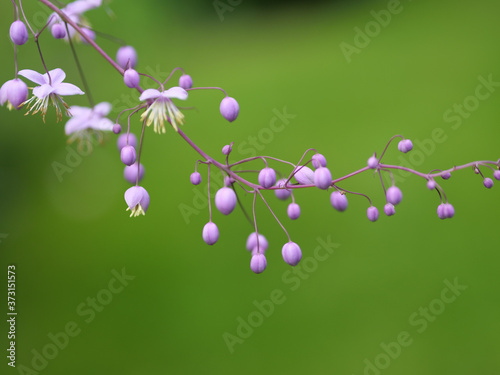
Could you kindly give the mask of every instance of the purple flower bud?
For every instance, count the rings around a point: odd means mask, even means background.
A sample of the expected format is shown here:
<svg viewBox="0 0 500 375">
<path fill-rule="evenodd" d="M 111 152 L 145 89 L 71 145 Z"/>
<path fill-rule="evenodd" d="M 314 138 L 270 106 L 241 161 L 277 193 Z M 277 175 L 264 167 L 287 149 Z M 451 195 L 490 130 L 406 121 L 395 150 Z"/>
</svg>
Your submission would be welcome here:
<svg viewBox="0 0 500 375">
<path fill-rule="evenodd" d="M 328 189 L 331 185 L 332 181 L 332 178 L 331 173 L 328 168 L 324 167 L 320 167 L 314 171 L 314 184 L 319 188 L 324 190 Z"/>
<path fill-rule="evenodd" d="M 449 172 L 447 172 L 441 175 L 441 177 L 445 180 L 449 179 L 451 177 L 451 173 Z"/>
<path fill-rule="evenodd" d="M 348 201 L 346 195 L 341 193 L 337 191 L 333 191 L 330 197 L 331 205 L 338 211 L 342 212 L 346 210 L 348 206 Z"/>
<path fill-rule="evenodd" d="M 299 166 L 295 169 L 296 173 L 295 172 L 294 176 L 297 182 L 302 185 L 313 185 L 314 183 L 314 172 L 309 167 L 305 166 Z"/>
<path fill-rule="evenodd" d="M 263 272 L 266 269 L 267 265 L 267 261 L 265 255 L 261 253 L 258 253 L 253 255 L 251 259 L 250 266 L 251 269 L 254 273 L 259 274 Z"/>
<path fill-rule="evenodd" d="M 387 216 L 391 216 L 395 214 L 395 209 L 393 204 L 389 203 L 387 203 L 384 207 L 384 212 Z"/>
<path fill-rule="evenodd" d="M 128 68 L 135 68 L 137 61 L 137 54 L 134 48 L 130 46 L 123 46 L 125 47 L 120 47 L 117 52 L 116 59 L 117 63 L 124 69 L 128 66 Z"/>
<path fill-rule="evenodd" d="M 14 79 L 8 81 L 4 83 L 0 89 L 0 105 L 3 105 L 6 101 L 9 109 L 15 108 L 16 109 L 20 109 L 21 104 L 25 102 L 28 96 L 28 87 L 24 82 L 19 79 Z"/>
<path fill-rule="evenodd" d="M 209 245 L 213 245 L 218 241 L 219 237 L 219 232 L 218 228 L 215 223 L 214 223 L 210 221 L 204 226 L 202 233 L 203 240 Z"/>
<path fill-rule="evenodd" d="M 130 146 L 126 146 L 121 149 L 121 160 L 124 164 L 129 166 L 136 162 L 137 156 L 136 151 L 134 147 L 129 145 Z"/>
<path fill-rule="evenodd" d="M 484 186 L 489 189 L 491 189 L 493 186 L 493 180 L 490 178 L 485 178 L 483 181 Z"/>
<path fill-rule="evenodd" d="M 230 97 L 226 97 L 221 101 L 220 108 L 220 112 L 223 117 L 230 122 L 232 122 L 238 117 L 239 111 L 239 107 L 238 103 L 234 98 Z"/>
<path fill-rule="evenodd" d="M 137 137 L 132 133 L 126 134 L 128 133 L 123 133 L 118 137 L 117 142 L 117 147 L 120 152 L 127 144 L 127 137 L 128 139 L 128 145 L 129 145 L 135 148 L 137 147 Z"/>
<path fill-rule="evenodd" d="M 282 251 L 282 256 L 285 262 L 290 265 L 292 266 L 296 266 L 300 261 L 302 257 L 301 249 L 300 248 L 296 243 L 292 242 L 288 242 L 283 246 Z"/>
<path fill-rule="evenodd" d="M 401 140 L 398 144 L 398 148 L 400 152 L 406 153 L 412 150 L 413 149 L 413 145 L 411 140 L 407 139 L 403 139 L 405 140 Z"/>
<path fill-rule="evenodd" d="M 199 185 L 201 182 L 202 178 L 200 173 L 198 172 L 193 172 L 190 176 L 190 180 L 193 185 Z"/>
<path fill-rule="evenodd" d="M 264 188 L 269 188 L 273 186 L 276 182 L 276 174 L 274 170 L 274 169 L 266 167 L 262 169 L 259 173 L 258 180 L 259 184 Z"/>
<path fill-rule="evenodd" d="M 327 163 L 326 158 L 321 154 L 314 154 L 312 158 L 312 164 L 314 168 L 326 167 Z"/>
<path fill-rule="evenodd" d="M 495 170 L 493 174 L 493 175 L 496 180 L 500 180 L 500 170 Z"/>
<path fill-rule="evenodd" d="M 437 214 L 440 219 L 446 219 L 446 216 L 444 208 L 444 204 L 442 202 L 437 208 Z"/>
<path fill-rule="evenodd" d="M 125 192 L 125 200 L 128 206 L 127 211 L 131 210 L 131 216 L 137 216 L 141 214 L 144 215 L 148 208 L 149 207 L 150 199 L 148 192 L 144 188 L 140 186 L 134 186 L 130 188 Z"/>
<path fill-rule="evenodd" d="M 374 222 L 378 220 L 379 216 L 379 212 L 377 208 L 373 206 L 370 206 L 367 210 L 367 216 L 370 221 Z"/>
<path fill-rule="evenodd" d="M 268 248 L 268 242 L 266 238 L 261 234 L 257 235 L 256 232 L 253 232 L 248 236 L 246 244 L 246 249 L 253 252 L 257 250 L 257 236 L 258 238 L 258 242 L 259 251 L 260 253 L 264 254 Z"/>
<path fill-rule="evenodd" d="M 20 20 L 16 20 L 11 24 L 10 29 L 10 37 L 13 43 L 17 45 L 22 45 L 26 43 L 28 39 L 29 36 L 28 31 L 25 24 L 21 21 Z"/>
<path fill-rule="evenodd" d="M 372 169 L 376 169 L 379 163 L 378 160 L 378 158 L 374 155 L 370 157 L 367 162 L 368 167 Z"/>
<path fill-rule="evenodd" d="M 443 203 L 439 205 L 437 209 L 437 214 L 440 219 L 452 218 L 454 216 L 455 212 L 454 208 L 451 204 L 447 203 Z"/>
<path fill-rule="evenodd" d="M 192 78 L 188 75 L 187 74 L 183 74 L 179 79 L 179 86 L 184 89 L 186 90 L 192 88 L 193 84 Z"/>
<path fill-rule="evenodd" d="M 138 72 L 136 70 L 132 69 L 127 69 L 124 73 L 124 77 L 123 75 L 125 85 L 130 88 L 134 88 L 138 87 L 140 81 L 140 77 Z"/>
<path fill-rule="evenodd" d="M 137 182 L 137 176 L 139 172 L 139 177 L 138 181 L 140 182 L 143 179 L 145 171 L 143 164 L 139 164 L 139 168 L 136 161 L 135 163 L 129 166 L 125 166 L 124 171 L 124 177 L 129 183 L 134 184 Z"/>
<path fill-rule="evenodd" d="M 433 179 L 429 179 L 427 182 L 427 188 L 430 190 L 434 190 L 436 187 L 436 183 Z"/>
<path fill-rule="evenodd" d="M 295 220 L 299 218 L 300 216 L 301 210 L 299 205 L 295 203 L 291 203 L 288 205 L 287 212 L 287 213 L 289 217 L 291 220 Z"/>
<path fill-rule="evenodd" d="M 225 176 L 224 179 L 224 186 L 229 187 L 235 182 L 234 178 L 229 176 Z"/>
<path fill-rule="evenodd" d="M 275 185 L 281 188 L 279 189 L 274 190 L 276 197 L 281 200 L 285 200 L 289 198 L 291 194 L 291 190 L 289 189 L 285 189 L 284 187 L 287 180 L 288 179 L 280 179 Z"/>
<path fill-rule="evenodd" d="M 66 37 L 66 30 L 64 25 L 60 23 L 55 23 L 51 28 L 51 32 L 54 38 L 57 39 L 62 39 Z"/>
<path fill-rule="evenodd" d="M 386 198 L 388 203 L 392 203 L 393 205 L 397 205 L 402 201 L 403 195 L 401 191 L 398 187 L 394 186 L 392 186 L 387 189 L 386 194 Z"/>
<path fill-rule="evenodd" d="M 223 156 L 224 155 L 228 155 L 230 154 L 232 150 L 232 146 L 230 145 L 225 145 L 222 149 Z"/>
<path fill-rule="evenodd" d="M 237 202 L 237 198 L 235 193 L 233 189 L 228 187 L 223 187 L 218 190 L 215 196 L 215 204 L 217 208 L 221 213 L 225 215 L 229 215 L 233 211 L 235 207 Z"/>
<path fill-rule="evenodd" d="M 113 126 L 112 130 L 114 134 L 120 134 L 121 132 L 121 125 L 117 123 L 116 122 Z"/>
</svg>

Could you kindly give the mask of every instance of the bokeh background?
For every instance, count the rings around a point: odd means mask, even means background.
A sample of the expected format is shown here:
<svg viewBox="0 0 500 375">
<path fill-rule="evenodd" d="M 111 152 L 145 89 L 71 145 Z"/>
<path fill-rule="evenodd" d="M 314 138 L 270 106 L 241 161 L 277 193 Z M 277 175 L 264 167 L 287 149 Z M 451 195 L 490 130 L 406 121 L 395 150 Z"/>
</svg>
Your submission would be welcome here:
<svg viewBox="0 0 500 375">
<path fill-rule="evenodd" d="M 57 335 L 72 321 L 80 330 L 37 374 L 235 374 L 273 373 L 304 374 L 497 374 L 500 367 L 498 269 L 499 186 L 487 191 L 471 169 L 460 171 L 442 184 L 457 213 L 451 221 L 437 219 L 438 196 L 426 189 L 424 180 L 413 176 L 397 180 L 405 196 L 394 217 L 381 216 L 375 224 L 366 219 L 367 200 L 351 196 L 346 213 L 333 211 L 327 191 L 301 191 L 296 194 L 303 215 L 294 223 L 286 218 L 286 204 L 268 195 L 270 202 L 303 252 L 303 265 L 295 275 L 280 257 L 286 238 L 262 203 L 257 206 L 259 229 L 269 239 L 268 268 L 261 276 L 251 273 L 245 241 L 252 229 L 239 209 L 228 217 L 213 213 L 222 236 L 212 248 L 202 242 L 201 231 L 209 212 L 200 196 L 205 193 L 206 169 L 201 169 L 205 181 L 195 189 L 188 181 L 198 156 L 172 131 L 160 136 L 147 129 L 142 159 L 147 171 L 143 184 L 152 196 L 147 216 L 131 219 L 125 211 L 123 170 L 112 134 L 88 156 L 74 156 L 76 145 L 67 147 L 63 126 L 49 113 L 46 121 L 2 108 L 0 132 L 0 255 L 2 310 L 6 312 L 7 264 L 17 265 L 17 364 L 33 369 L 33 359 L 44 350 L 52 356 L 50 333 Z M 387 1 L 339 2 L 218 2 L 219 13 L 212 2 L 118 1 L 108 4 L 113 13 L 100 9 L 86 13 L 95 29 L 119 37 L 138 50 L 140 71 L 164 78 L 175 66 L 183 66 L 198 86 L 221 86 L 241 103 L 239 120 L 228 124 L 219 114 L 220 92 L 200 91 L 190 94 L 184 130 L 201 148 L 217 158 L 223 145 L 235 142 L 232 160 L 252 155 L 251 136 L 259 139 L 260 153 L 296 162 L 306 148 L 314 147 L 324 154 L 335 177 L 362 167 L 374 151 L 380 152 L 394 133 L 411 138 L 422 156 L 414 166 L 423 171 L 499 157 L 500 90 L 496 88 L 458 123 L 444 120 L 445 112 L 475 94 L 480 76 L 500 82 L 498 1 L 402 1 L 386 25 L 376 32 L 373 13 L 389 9 Z M 77 46 L 95 100 L 113 102 L 116 109 L 132 104 L 138 96 L 123 85 L 120 76 L 87 45 Z M 48 67 L 65 69 L 68 82 L 81 84 L 68 46 L 47 34 L 40 39 Z M 13 77 L 13 50 L 7 33 L 12 15 L 11 3 L 0 3 L 2 82 Z M 105 298 L 114 271 L 122 272 L 135 277 L 104 308 L 98 303 L 91 321 L 87 298 Z M 369 194 L 380 210 L 385 204 L 378 179 L 368 173 L 346 182 L 342 187 Z M 19 67 L 43 70 L 32 39 L 19 50 Z M 341 48 L 343 42 L 354 46 L 358 28 L 363 30 L 373 27 L 369 43 L 347 59 Z M 38 2 L 25 2 L 27 16 L 37 27 L 48 14 Z M 454 280 L 468 287 L 451 303 L 442 302 L 442 291 Z M 295 116 L 280 132 L 269 132 L 272 119 L 283 110 Z M 260 321 L 257 306 L 277 293 L 281 301 Z M 338 244 L 334 252 L 324 259 L 315 259 L 315 250 L 323 240 Z M 383 344 L 394 342 L 406 331 L 410 338 L 399 352 L 393 344 L 392 358 L 384 354 Z M 387 163 L 411 159 L 392 145 L 387 154 Z M 2 319 L 0 341 L 4 355 L 8 346 L 6 319 Z M 97 41 L 114 57 L 118 45 L 100 37 Z M 58 180 L 53 163 L 61 163 L 70 169 Z M 67 98 L 70 104 L 88 105 L 85 97 Z M 3 355 L 1 373 L 24 373 L 8 367 Z M 181 214 L 180 206 L 194 208 L 188 220 Z M 440 144 L 430 140 L 437 130 L 446 140 Z M 250 317 L 254 329 L 237 328 Z M 252 197 L 240 194 L 247 210 Z M 134 131 L 139 132 L 140 122 L 132 121 Z"/>
</svg>

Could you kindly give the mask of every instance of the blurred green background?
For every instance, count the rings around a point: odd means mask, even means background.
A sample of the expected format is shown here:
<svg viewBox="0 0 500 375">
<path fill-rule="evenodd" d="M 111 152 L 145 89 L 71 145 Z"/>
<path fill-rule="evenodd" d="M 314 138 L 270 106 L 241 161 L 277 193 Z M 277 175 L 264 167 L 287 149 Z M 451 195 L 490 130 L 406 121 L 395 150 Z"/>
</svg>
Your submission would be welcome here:
<svg viewBox="0 0 500 375">
<path fill-rule="evenodd" d="M 244 241 L 252 230 L 239 209 L 228 217 L 213 212 L 221 234 L 219 242 L 211 248 L 202 241 L 201 232 L 209 213 L 193 192 L 205 193 L 206 169 L 201 169 L 205 181 L 195 189 L 188 181 L 198 155 L 172 131 L 160 136 L 147 129 L 142 159 L 147 174 L 142 184 L 152 196 L 147 216 L 129 219 L 122 194 L 127 189 L 113 134 L 89 156 L 67 158 L 77 147 L 67 146 L 62 124 L 50 113 L 45 124 L 37 117 L 0 109 L 0 171 L 2 308 L 6 312 L 7 264 L 17 265 L 17 364 L 32 368 L 38 352 L 50 357 L 42 371 L 26 372 L 9 368 L 3 355 L 1 373 L 82 374 L 275 374 L 499 374 L 499 356 L 498 231 L 500 203 L 498 185 L 487 191 L 470 168 L 456 173 L 442 184 L 457 213 L 452 220 L 440 221 L 436 214 L 438 195 L 425 189 L 425 181 L 412 175 L 398 182 L 405 196 L 394 217 L 381 216 L 375 224 L 366 219 L 367 200 L 350 196 L 348 210 L 341 214 L 332 209 L 327 191 L 297 191 L 302 217 L 294 223 L 286 219 L 286 204 L 268 195 L 270 203 L 304 253 L 297 275 L 281 260 L 281 248 L 287 239 L 261 201 L 257 207 L 259 228 L 269 241 L 267 270 L 261 275 L 252 274 Z M 221 86 L 240 102 L 240 117 L 230 124 L 219 115 L 220 92 L 192 91 L 186 105 L 197 108 L 186 112 L 185 132 L 208 153 L 217 157 L 223 145 L 235 142 L 232 160 L 249 156 L 257 146 L 247 146 L 253 136 L 259 140 L 260 153 L 296 162 L 305 149 L 314 147 L 326 156 L 334 178 L 362 167 L 374 151 L 380 153 L 391 135 L 401 134 L 414 140 L 415 150 L 403 156 L 392 144 L 385 162 L 417 161 L 414 166 L 423 172 L 479 160 L 499 159 L 499 89 L 492 86 L 489 99 L 473 101 L 480 76 L 500 82 L 498 1 L 387 1 L 282 3 L 272 6 L 222 1 L 227 10 L 220 16 L 212 2 L 121 1 L 110 3 L 114 18 L 101 9 L 86 13 L 95 29 L 120 37 L 139 51 L 139 70 L 162 78 L 178 65 L 184 67 L 198 86 Z M 121 77 L 88 46 L 77 46 L 94 98 L 123 107 L 138 97 L 122 84 Z M 40 39 L 48 67 L 65 69 L 68 82 L 81 84 L 67 45 L 46 34 Z M 11 3 L 1 2 L 2 82 L 13 78 L 13 51 L 7 31 L 12 17 Z M 367 172 L 341 186 L 369 194 L 380 211 L 385 203 L 378 179 Z M 19 68 L 42 70 L 32 38 L 19 52 Z M 74 322 L 79 333 L 54 354 L 50 334 L 57 335 Z M 458 122 L 444 121 L 445 112 L 464 101 L 477 105 Z M 38 2 L 25 2 L 28 18 L 38 27 L 48 14 Z M 120 293 L 110 294 L 108 285 L 123 268 L 133 277 Z M 269 132 L 272 119 L 283 110 L 295 116 L 280 132 Z M 332 255 L 314 258 L 321 240 L 338 244 Z M 468 286 L 450 303 L 445 280 Z M 399 11 L 381 26 L 373 20 L 396 4 Z M 4 355 L 8 346 L 6 319 L 2 319 L 0 341 Z M 54 161 L 69 166 L 60 183 L 53 169 Z M 98 37 L 104 49 L 114 56 L 118 45 Z M 372 36 L 356 47 L 356 35 L 367 28 Z M 358 48 L 348 59 L 340 49 L 343 42 Z M 185 220 L 179 208 L 183 204 L 198 211 Z M 106 306 L 89 307 L 88 298 L 99 298 Z M 87 106 L 85 97 L 74 97 L 67 102 Z M 392 344 L 407 331 L 406 347 Z M 443 143 L 431 141 L 435 131 L 442 133 Z M 250 209 L 251 197 L 240 194 L 246 207 Z M 267 317 L 260 314 L 257 305 L 268 307 Z M 139 120 L 132 121 L 135 133 L 140 129 Z M 268 306 L 272 295 L 281 303 Z M 242 327 L 249 319 L 254 328 Z"/>
</svg>

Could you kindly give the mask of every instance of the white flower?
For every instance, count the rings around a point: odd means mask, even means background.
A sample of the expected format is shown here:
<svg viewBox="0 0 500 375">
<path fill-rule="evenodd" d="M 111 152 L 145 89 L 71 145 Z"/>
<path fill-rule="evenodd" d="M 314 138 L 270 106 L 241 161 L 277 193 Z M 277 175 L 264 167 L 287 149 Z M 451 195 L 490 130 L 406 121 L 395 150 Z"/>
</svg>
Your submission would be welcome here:
<svg viewBox="0 0 500 375">
<path fill-rule="evenodd" d="M 58 122 L 62 117 L 61 105 L 64 109 L 66 114 L 70 115 L 67 104 L 63 100 L 61 96 L 74 95 L 83 95 L 84 93 L 75 85 L 67 83 L 62 83 L 66 75 L 62 69 L 57 68 L 43 75 L 33 70 L 21 70 L 18 74 L 40 85 L 33 88 L 33 96 L 22 104 L 27 104 L 28 114 L 33 110 L 33 114 L 41 111 L 43 119 L 45 123 L 45 117 L 49 101 L 56 109 Z"/>
<path fill-rule="evenodd" d="M 143 122 L 146 117 L 147 119 L 146 125 L 148 126 L 154 123 L 154 131 L 158 133 L 164 133 L 166 132 L 164 124 L 165 121 L 169 121 L 174 129 L 178 132 L 178 128 L 177 124 L 184 124 L 184 116 L 173 103 L 171 99 L 187 100 L 188 95 L 187 91 L 180 87 L 173 87 L 165 91 L 161 91 L 154 89 L 148 89 L 143 92 L 138 100 L 144 101 L 147 100 L 155 100 L 140 117 Z"/>
</svg>

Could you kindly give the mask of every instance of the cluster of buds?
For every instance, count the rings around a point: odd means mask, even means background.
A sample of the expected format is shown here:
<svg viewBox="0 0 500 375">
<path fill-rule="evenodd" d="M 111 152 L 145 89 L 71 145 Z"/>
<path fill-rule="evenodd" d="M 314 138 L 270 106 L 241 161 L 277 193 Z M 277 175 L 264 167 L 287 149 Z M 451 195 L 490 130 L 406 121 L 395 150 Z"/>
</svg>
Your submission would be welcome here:
<svg viewBox="0 0 500 375">
<path fill-rule="evenodd" d="M 91 148 L 95 140 L 102 142 L 104 131 L 118 135 L 117 145 L 124 168 L 123 175 L 125 180 L 132 185 L 124 194 L 127 209 L 133 217 L 145 215 L 150 205 L 149 193 L 140 183 L 144 176 L 144 167 L 140 162 L 145 130 L 151 126 L 154 133 L 179 135 L 189 146 L 201 155 L 190 178 L 192 185 L 200 185 L 203 176 L 197 171 L 200 164 L 207 166 L 208 213 L 209 218 L 202 231 L 202 238 L 209 245 L 215 245 L 219 239 L 219 229 L 212 219 L 212 202 L 210 185 L 211 167 L 223 174 L 225 183 L 216 193 L 213 200 L 218 211 L 224 215 L 231 215 L 239 202 L 237 192 L 245 192 L 253 196 L 252 217 L 253 230 L 247 238 L 246 248 L 251 254 L 250 269 L 259 275 L 267 268 L 266 252 L 269 246 L 267 239 L 258 230 L 256 214 L 256 200 L 260 198 L 283 230 L 286 238 L 282 247 L 282 258 L 289 266 L 296 266 L 302 258 L 301 247 L 294 242 L 283 224 L 264 197 L 263 191 L 273 191 L 278 200 L 291 200 L 285 212 L 290 220 L 300 219 L 301 208 L 294 194 L 296 189 L 311 188 L 329 192 L 331 206 L 340 213 L 348 209 L 348 195 L 365 197 L 368 202 L 366 217 L 373 222 L 379 220 L 379 211 L 366 194 L 347 190 L 342 187 L 343 181 L 358 174 L 369 171 L 379 176 L 385 198 L 384 213 L 392 217 L 396 212 L 395 207 L 402 202 L 403 194 L 393 179 L 392 170 L 404 170 L 427 181 L 427 188 L 437 192 L 440 201 L 436 212 L 440 219 L 452 218 L 456 212 L 436 179 L 449 179 L 453 172 L 470 167 L 482 177 L 484 186 L 489 189 L 493 187 L 493 179 L 500 180 L 500 161 L 478 161 L 444 170 L 435 170 L 425 173 L 397 165 L 383 164 L 382 159 L 392 141 L 399 138 L 398 151 L 406 153 L 413 149 L 412 141 L 399 135 L 392 137 L 379 157 L 374 153 L 367 161 L 367 165 L 344 176 L 335 176 L 327 164 L 327 158 L 315 149 L 307 149 L 296 163 L 268 156 L 260 156 L 229 162 L 233 144 L 223 146 L 222 151 L 225 160 L 221 163 L 206 153 L 181 130 L 186 118 L 176 102 L 186 101 L 193 90 L 216 90 L 225 94 L 219 105 L 220 116 L 232 123 L 239 117 L 239 103 L 220 87 L 193 87 L 193 78 L 181 68 L 175 68 L 164 82 L 138 70 L 138 54 L 132 46 L 120 45 L 113 60 L 96 42 L 96 34 L 83 14 L 101 6 L 102 0 L 77 0 L 60 9 L 49 0 L 38 0 L 53 11 L 43 29 L 35 32 L 25 17 L 21 0 L 13 1 L 15 18 L 10 27 L 10 38 L 14 44 L 15 72 L 14 78 L 4 83 L 0 90 L 0 104 L 16 110 L 26 107 L 27 113 L 41 113 L 44 121 L 50 104 L 55 108 L 58 122 L 64 115 L 69 117 L 64 129 L 70 143 L 78 139 L 80 147 Z M 74 47 L 76 42 L 83 42 L 94 48 L 122 77 L 124 86 L 140 93 L 137 104 L 120 112 L 114 122 L 107 118 L 112 109 L 108 102 L 94 104 Z M 47 70 L 38 39 L 47 28 L 55 39 L 63 39 L 70 45 L 86 92 L 75 85 L 64 82 L 67 74 L 60 68 Z M 18 71 L 17 48 L 28 43 L 30 30 L 39 52 L 44 71 L 40 73 L 26 69 Z M 90 107 L 68 106 L 63 97 L 84 94 L 89 98 Z M 140 137 L 136 137 L 131 131 L 133 116 L 140 117 L 136 124 L 141 126 Z M 28 86 L 17 76 L 21 76 L 36 84 L 30 98 Z M 260 169 L 242 169 L 249 162 L 263 163 Z M 177 85 L 167 86 L 176 72 L 181 72 Z M 121 117 L 127 112 L 126 131 L 122 133 Z M 392 184 L 386 188 L 381 174 L 387 174 Z M 491 169 L 493 178 L 483 176 L 481 169 Z M 148 83 L 153 87 L 144 89 L 141 84 Z M 25 23 L 20 19 L 22 13 Z"/>
</svg>

